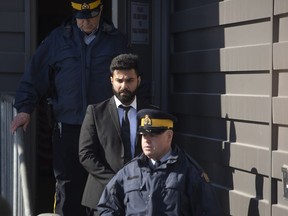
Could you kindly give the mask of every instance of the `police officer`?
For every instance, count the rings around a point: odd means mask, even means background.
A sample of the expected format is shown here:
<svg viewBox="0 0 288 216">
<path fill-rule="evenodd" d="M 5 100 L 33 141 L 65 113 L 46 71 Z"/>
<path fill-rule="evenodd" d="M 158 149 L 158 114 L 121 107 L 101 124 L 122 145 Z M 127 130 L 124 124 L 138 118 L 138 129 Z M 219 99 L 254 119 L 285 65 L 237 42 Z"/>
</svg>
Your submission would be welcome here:
<svg viewBox="0 0 288 216">
<path fill-rule="evenodd" d="M 218 203 L 208 178 L 201 167 L 189 156 L 185 152 L 175 145 L 172 145 L 173 132 L 173 128 L 176 118 L 169 114 L 158 110 L 144 109 L 139 111 L 137 115 L 141 122 L 138 132 L 142 135 L 141 142 L 143 154 L 135 158 L 118 172 L 107 185 L 102 195 L 98 206 L 98 210 L 101 216 L 123 215 L 143 215 L 147 216 L 172 215 L 220 215 Z"/>
<path fill-rule="evenodd" d="M 56 125 L 53 137 L 53 167 L 56 180 L 55 213 L 64 216 L 78 216 L 85 215 L 85 208 L 80 204 L 84 187 L 87 177 L 87 173 L 79 163 L 78 148 L 80 129 L 86 110 L 88 104 L 94 104 L 102 101 L 112 96 L 109 67 L 112 59 L 119 54 L 131 52 L 130 48 L 128 48 L 126 39 L 114 26 L 111 22 L 106 21 L 102 17 L 103 6 L 101 0 L 72 0 L 71 4 L 73 11 L 73 17 L 67 20 L 60 26 L 53 30 L 42 42 L 36 51 L 26 69 L 17 92 L 14 105 L 18 113 L 11 124 L 11 129 L 14 133 L 18 127 L 22 127 L 25 131 L 30 121 L 30 116 L 42 96 L 50 89 L 50 95 L 53 108 L 53 112 Z"/>
</svg>

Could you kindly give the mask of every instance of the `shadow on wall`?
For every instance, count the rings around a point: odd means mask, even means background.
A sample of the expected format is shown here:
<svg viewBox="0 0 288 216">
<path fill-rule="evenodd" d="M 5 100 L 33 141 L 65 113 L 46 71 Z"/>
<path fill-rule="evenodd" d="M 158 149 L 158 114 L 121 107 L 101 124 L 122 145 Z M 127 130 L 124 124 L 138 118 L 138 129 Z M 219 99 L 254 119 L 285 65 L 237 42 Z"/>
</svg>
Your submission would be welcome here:
<svg viewBox="0 0 288 216">
<path fill-rule="evenodd" d="M 231 147 L 231 145 L 237 141 L 237 136 L 236 131 L 235 124 L 233 120 L 229 120 L 230 124 L 228 132 L 226 132 L 227 142 L 225 142 L 225 146 L 223 146 L 222 151 L 223 164 L 226 168 L 224 172 L 225 172 L 224 176 L 225 176 L 226 181 L 222 183 L 228 188 L 230 189 L 226 191 L 226 192 L 224 196 L 220 198 L 222 198 L 222 204 L 226 206 L 225 211 L 228 215 L 230 212 L 230 198 L 229 191 L 230 190 L 234 190 L 233 175 L 233 174 L 235 170 L 231 167 L 230 167 Z M 225 119 L 228 123 L 229 118 L 228 114 L 225 115 Z"/>
<path fill-rule="evenodd" d="M 258 216 L 260 215 L 259 210 L 259 200 L 262 199 L 263 199 L 263 185 L 264 179 L 262 175 L 261 177 L 258 173 L 257 169 L 253 167 L 251 170 L 251 173 L 255 174 L 255 182 L 256 196 L 255 198 L 251 198 L 249 203 L 248 216 Z"/>
</svg>

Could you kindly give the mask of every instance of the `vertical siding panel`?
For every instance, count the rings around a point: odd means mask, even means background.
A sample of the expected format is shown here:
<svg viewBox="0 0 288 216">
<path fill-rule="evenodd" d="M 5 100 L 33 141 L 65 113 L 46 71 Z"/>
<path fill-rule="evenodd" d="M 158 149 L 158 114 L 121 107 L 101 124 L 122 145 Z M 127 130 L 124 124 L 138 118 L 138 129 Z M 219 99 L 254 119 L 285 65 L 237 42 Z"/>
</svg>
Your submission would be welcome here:
<svg viewBox="0 0 288 216">
<path fill-rule="evenodd" d="M 272 177 L 274 185 L 274 196 L 276 201 L 272 206 L 272 211 L 273 215 L 277 215 L 283 216 L 288 214 L 288 200 L 284 198 L 284 187 L 282 179 L 283 175 L 281 169 L 284 165 L 288 165 L 288 143 L 287 139 L 288 129 L 288 84 L 287 86 L 288 78 L 288 60 L 287 56 L 288 50 L 288 30 L 287 26 L 288 22 L 288 0 L 274 0 L 274 31 L 273 56 L 273 101 L 272 99 L 273 107 L 273 128 L 272 159 Z"/>
</svg>

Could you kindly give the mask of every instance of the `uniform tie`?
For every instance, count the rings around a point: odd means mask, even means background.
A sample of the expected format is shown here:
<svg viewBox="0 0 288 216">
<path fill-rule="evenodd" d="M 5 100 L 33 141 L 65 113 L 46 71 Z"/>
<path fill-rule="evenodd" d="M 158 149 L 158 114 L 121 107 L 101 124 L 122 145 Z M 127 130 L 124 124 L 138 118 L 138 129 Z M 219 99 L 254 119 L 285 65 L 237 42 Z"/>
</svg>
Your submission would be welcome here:
<svg viewBox="0 0 288 216">
<path fill-rule="evenodd" d="M 124 147 L 124 163 L 126 163 L 132 159 L 131 149 L 130 132 L 130 124 L 128 116 L 128 113 L 131 107 L 132 106 L 125 107 L 121 105 L 118 107 L 121 107 L 124 111 L 124 113 L 122 121 L 122 125 L 121 130 Z"/>
<path fill-rule="evenodd" d="M 154 168 L 154 169 L 158 168 L 161 164 L 161 162 L 162 161 L 159 160 L 155 161 Z"/>
</svg>

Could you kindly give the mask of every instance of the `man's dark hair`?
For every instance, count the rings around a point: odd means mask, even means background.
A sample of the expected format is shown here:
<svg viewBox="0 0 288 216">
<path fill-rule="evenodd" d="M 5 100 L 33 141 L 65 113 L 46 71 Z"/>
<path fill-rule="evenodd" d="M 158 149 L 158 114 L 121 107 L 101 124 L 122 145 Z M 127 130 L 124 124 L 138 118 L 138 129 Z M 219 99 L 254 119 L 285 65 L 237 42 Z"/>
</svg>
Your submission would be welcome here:
<svg viewBox="0 0 288 216">
<path fill-rule="evenodd" d="M 110 67 L 111 74 L 113 74 L 114 70 L 129 70 L 134 69 L 137 75 L 138 76 L 139 76 L 138 65 L 138 56 L 134 54 L 121 54 L 117 56 L 112 60 Z"/>
</svg>

